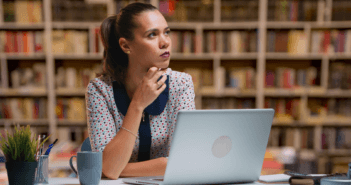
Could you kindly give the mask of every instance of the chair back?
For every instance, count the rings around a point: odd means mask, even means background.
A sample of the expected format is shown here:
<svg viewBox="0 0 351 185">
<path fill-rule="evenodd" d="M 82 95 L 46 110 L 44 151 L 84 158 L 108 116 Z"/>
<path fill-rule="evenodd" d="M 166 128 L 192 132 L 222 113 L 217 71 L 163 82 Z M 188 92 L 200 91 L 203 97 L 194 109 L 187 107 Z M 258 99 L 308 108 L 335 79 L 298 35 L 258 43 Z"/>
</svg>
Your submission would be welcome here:
<svg viewBox="0 0 351 185">
<path fill-rule="evenodd" d="M 82 144 L 81 149 L 81 151 L 92 151 L 90 143 L 89 137 L 87 137 Z"/>
</svg>

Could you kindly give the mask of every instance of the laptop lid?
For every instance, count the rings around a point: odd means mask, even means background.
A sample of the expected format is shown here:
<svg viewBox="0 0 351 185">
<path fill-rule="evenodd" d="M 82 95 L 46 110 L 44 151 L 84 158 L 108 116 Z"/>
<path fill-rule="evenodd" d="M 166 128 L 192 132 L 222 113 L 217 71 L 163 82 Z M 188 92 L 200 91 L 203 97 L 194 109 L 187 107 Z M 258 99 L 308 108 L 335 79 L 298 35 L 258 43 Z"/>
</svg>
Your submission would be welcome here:
<svg viewBox="0 0 351 185">
<path fill-rule="evenodd" d="M 221 109 L 219 110 L 195 110 L 191 111 L 185 110 L 180 110 L 178 114 L 176 127 L 174 133 L 165 174 L 163 181 L 154 181 L 151 177 L 149 182 L 153 184 L 210 184 L 227 183 L 250 182 L 257 181 L 260 175 L 274 114 L 274 109 Z M 146 183 L 147 177 L 143 177 L 133 182 Z M 124 182 L 132 183 L 133 179 L 125 179 Z"/>
</svg>

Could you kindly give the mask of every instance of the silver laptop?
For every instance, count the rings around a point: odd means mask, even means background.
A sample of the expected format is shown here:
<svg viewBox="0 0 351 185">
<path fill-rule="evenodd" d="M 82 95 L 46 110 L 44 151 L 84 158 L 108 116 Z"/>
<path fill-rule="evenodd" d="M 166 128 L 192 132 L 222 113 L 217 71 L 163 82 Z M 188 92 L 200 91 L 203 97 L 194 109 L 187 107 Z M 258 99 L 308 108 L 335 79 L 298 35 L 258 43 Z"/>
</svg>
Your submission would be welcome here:
<svg viewBox="0 0 351 185">
<path fill-rule="evenodd" d="M 274 115 L 274 109 L 223 109 L 219 110 L 195 110 L 193 111 L 181 110 L 178 115 L 166 169 L 164 176 L 124 178 L 122 181 L 126 183 L 139 184 L 156 184 L 160 185 L 181 184 L 214 184 L 245 183 L 254 182 L 259 179 Z"/>
</svg>

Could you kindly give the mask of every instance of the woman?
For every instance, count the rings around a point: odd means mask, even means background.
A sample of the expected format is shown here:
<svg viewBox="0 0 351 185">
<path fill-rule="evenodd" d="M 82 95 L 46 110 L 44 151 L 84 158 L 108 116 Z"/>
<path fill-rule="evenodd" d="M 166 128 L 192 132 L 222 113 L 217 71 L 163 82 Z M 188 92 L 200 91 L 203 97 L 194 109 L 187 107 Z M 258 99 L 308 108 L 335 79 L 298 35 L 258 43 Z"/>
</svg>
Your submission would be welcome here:
<svg viewBox="0 0 351 185">
<path fill-rule="evenodd" d="M 164 175 L 170 148 L 178 111 L 183 109 L 188 110 L 195 109 L 194 97 L 195 97 L 192 79 L 189 74 L 173 71 L 169 68 L 170 54 L 171 49 L 170 30 L 166 21 L 161 13 L 153 5 L 140 3 L 133 3 L 122 9 L 119 15 L 106 18 L 101 25 L 101 35 L 106 53 L 106 73 L 90 82 L 87 88 L 86 99 L 90 143 L 93 151 L 103 151 L 103 175 L 111 179 L 130 176 L 153 176 Z"/>
</svg>

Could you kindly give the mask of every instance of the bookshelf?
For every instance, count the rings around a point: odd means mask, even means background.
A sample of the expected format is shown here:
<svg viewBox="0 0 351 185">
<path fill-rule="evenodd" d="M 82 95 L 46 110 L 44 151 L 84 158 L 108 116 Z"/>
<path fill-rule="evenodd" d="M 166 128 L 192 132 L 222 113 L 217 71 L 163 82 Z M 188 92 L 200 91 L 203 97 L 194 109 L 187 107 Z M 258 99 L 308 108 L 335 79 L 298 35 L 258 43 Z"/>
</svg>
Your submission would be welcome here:
<svg viewBox="0 0 351 185">
<path fill-rule="evenodd" d="M 347 110 L 330 111 L 329 104 L 351 100 L 351 78 L 347 72 L 340 77 L 337 73 L 351 64 L 351 35 L 350 38 L 351 20 L 339 12 L 346 12 L 346 7 L 351 7 L 350 2 L 337 0 L 254 0 L 242 1 L 220 0 L 194 0 L 172 1 L 178 9 L 174 9 L 164 0 L 141 0 L 157 6 L 165 16 L 172 31 L 173 48 L 170 67 L 175 70 L 184 71 L 192 75 L 196 89 L 196 109 L 209 108 L 259 108 L 272 107 L 279 110 L 279 115 L 274 119 L 271 136 L 276 135 L 275 141 L 269 141 L 269 149 L 273 150 L 288 146 L 294 147 L 302 157 L 319 159 L 319 165 L 324 158 L 333 161 L 335 156 L 350 157 L 351 149 L 347 143 L 342 147 L 337 146 L 337 133 L 349 132 L 338 128 L 351 128 L 349 104 L 339 104 Z M 78 85 L 74 84 L 57 86 L 59 68 L 70 71 L 66 76 L 77 74 L 84 70 L 83 66 L 91 70 L 88 79 L 102 61 L 101 44 L 97 39 L 96 32 L 104 16 L 116 14 L 120 8 L 133 1 L 106 0 L 102 2 L 91 0 L 72 5 L 72 1 L 37 0 L 43 4 L 40 16 L 28 23 L 21 23 L 12 18 L 8 19 L 8 12 L 1 11 L 7 3 L 17 1 L 0 0 L 0 23 L 0 65 L 1 75 L 0 99 L 43 98 L 47 101 L 46 117 L 36 120 L 5 118 L 0 119 L 0 127 L 11 128 L 12 122 L 42 126 L 46 126 L 52 135 L 51 142 L 58 137 L 57 133 L 58 129 L 75 128 L 84 128 L 86 120 L 57 118 L 58 103 L 63 99 L 69 101 L 73 99 L 83 100 L 85 91 L 84 84 Z M 5 44 L 1 41 L 6 40 L 5 32 L 18 33 L 38 33 L 42 38 L 43 42 L 37 41 L 43 48 L 30 52 L 5 52 Z M 13 88 L 11 74 L 14 70 L 28 67 L 32 68 L 35 63 L 44 64 L 44 70 L 40 72 L 46 76 L 44 85 L 33 88 Z M 76 8 L 82 7 L 82 3 L 88 5 L 83 9 L 103 12 L 86 20 L 80 15 L 74 16 L 61 14 L 72 14 Z M 85 50 L 76 50 L 74 44 L 65 42 L 62 35 L 69 38 L 78 35 L 83 35 L 79 41 Z M 282 142 L 277 139 L 285 133 L 295 139 Z M 328 173 L 325 168 L 318 168 L 318 173 Z M 327 142 L 324 138 L 328 135 L 333 138 Z M 68 52 L 63 48 L 70 48 L 72 52 Z M 290 103 L 294 105 L 290 110 Z M 344 84 L 341 88 L 338 83 Z M 345 7 L 340 5 L 345 2 Z"/>
</svg>

